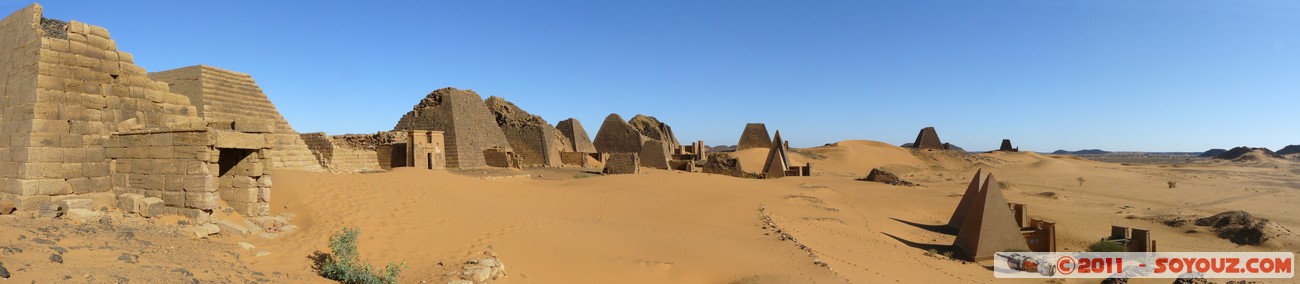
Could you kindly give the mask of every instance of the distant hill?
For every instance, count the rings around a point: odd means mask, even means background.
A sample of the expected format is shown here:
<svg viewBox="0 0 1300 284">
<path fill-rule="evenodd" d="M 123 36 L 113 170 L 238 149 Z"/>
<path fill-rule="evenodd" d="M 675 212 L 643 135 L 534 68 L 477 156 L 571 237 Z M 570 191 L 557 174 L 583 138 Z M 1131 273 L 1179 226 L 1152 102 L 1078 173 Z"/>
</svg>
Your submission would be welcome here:
<svg viewBox="0 0 1300 284">
<path fill-rule="evenodd" d="M 1052 152 L 1052 154 L 1065 155 L 1099 155 L 1113 153 L 1111 152 L 1098 149 L 1084 149 L 1086 150 L 1073 151 L 1059 150 Z"/>
<path fill-rule="evenodd" d="M 1300 145 L 1289 145 L 1277 151 L 1276 150 L 1276 154 L 1281 155 L 1285 155 L 1297 153 L 1300 153 Z"/>
<path fill-rule="evenodd" d="M 1245 155 L 1254 151 L 1261 151 L 1264 155 L 1277 158 L 1281 158 L 1281 156 L 1270 150 L 1266 148 L 1255 148 L 1242 146 L 1233 148 L 1215 157 L 1217 159 L 1224 159 L 1231 160 L 1240 158 Z"/>
<path fill-rule="evenodd" d="M 715 146 L 706 146 L 707 150 L 707 151 L 718 152 L 724 152 L 735 151 L 737 146 L 738 145 L 717 145 Z"/>
<path fill-rule="evenodd" d="M 1197 156 L 1200 157 L 1209 158 L 1218 156 L 1228 151 L 1229 150 L 1223 149 L 1214 148 L 1206 151 L 1199 155 Z"/>
</svg>

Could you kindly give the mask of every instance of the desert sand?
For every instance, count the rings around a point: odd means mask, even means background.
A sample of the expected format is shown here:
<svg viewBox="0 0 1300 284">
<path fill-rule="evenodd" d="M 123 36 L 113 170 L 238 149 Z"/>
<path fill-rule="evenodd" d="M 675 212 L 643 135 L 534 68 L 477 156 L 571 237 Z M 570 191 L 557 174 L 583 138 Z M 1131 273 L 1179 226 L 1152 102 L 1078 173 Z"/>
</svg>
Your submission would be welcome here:
<svg viewBox="0 0 1300 284">
<path fill-rule="evenodd" d="M 1057 222 L 1059 250 L 1078 251 L 1108 234 L 1111 224 L 1151 229 L 1162 251 L 1298 251 L 1295 234 L 1275 238 L 1259 246 L 1238 246 L 1196 226 L 1170 227 L 1159 222 L 1161 216 L 1202 217 L 1229 210 L 1244 210 L 1292 229 L 1300 225 L 1296 205 L 1300 200 L 1300 168 L 1291 160 L 1266 158 L 1250 162 L 1202 161 L 1193 164 L 1128 166 L 1029 152 L 968 154 L 943 151 L 915 151 L 873 141 L 844 141 L 828 146 L 791 150 L 792 164 L 814 163 L 814 176 L 764 180 L 695 173 L 643 169 L 643 174 L 598 176 L 583 172 L 597 169 L 506 170 L 489 173 L 399 168 L 388 172 L 348 174 L 276 170 L 272 215 L 290 215 L 300 230 L 274 239 L 218 234 L 206 240 L 190 241 L 181 236 L 146 237 L 173 249 L 142 254 L 140 264 L 127 264 L 68 253 L 66 262 L 98 260 L 110 263 L 73 270 L 49 262 L 42 246 L 16 240 L 17 246 L 30 246 L 24 253 L 3 254 L 5 265 L 15 272 L 14 283 L 61 281 L 67 275 L 79 280 L 105 273 L 120 273 L 136 279 L 186 279 L 168 269 L 191 253 L 210 255 L 213 263 L 197 269 L 196 278 L 212 280 L 329 283 L 313 274 L 308 255 L 326 249 L 328 236 L 346 226 L 361 228 L 361 257 L 379 266 L 389 262 L 406 262 L 402 283 L 445 283 L 463 262 L 491 252 L 506 265 L 507 277 L 492 283 L 996 283 L 986 263 L 968 263 L 926 253 L 928 249 L 944 250 L 955 237 L 931 229 L 946 222 L 975 170 L 981 169 L 1012 185 L 1005 191 L 1008 201 L 1029 205 L 1029 216 Z M 878 166 L 923 186 L 903 187 L 855 180 Z M 96 243 L 115 244 L 113 235 L 69 233 L 62 242 L 94 248 Z M 752 149 L 736 153 L 746 169 L 757 170 L 766 151 Z M 3 229 L 0 239 L 11 240 L 36 234 Z M 238 248 L 237 241 L 255 245 L 251 251 Z M 1135 283 L 1165 283 L 1169 280 L 1152 279 Z M 1177 188 L 1167 188 L 1167 181 L 1178 181 Z M 103 271 L 85 271 L 102 265 Z"/>
</svg>

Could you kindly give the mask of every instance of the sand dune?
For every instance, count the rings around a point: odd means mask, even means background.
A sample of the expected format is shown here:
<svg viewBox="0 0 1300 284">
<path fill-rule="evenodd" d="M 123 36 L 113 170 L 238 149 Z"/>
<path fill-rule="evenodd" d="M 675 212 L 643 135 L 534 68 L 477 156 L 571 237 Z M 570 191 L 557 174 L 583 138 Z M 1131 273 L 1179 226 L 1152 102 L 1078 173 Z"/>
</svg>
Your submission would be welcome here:
<svg viewBox="0 0 1300 284">
<path fill-rule="evenodd" d="M 520 178 L 487 180 L 439 171 L 401 169 L 385 173 L 343 175 L 278 170 L 275 213 L 293 212 L 304 231 L 283 239 L 262 243 L 277 254 L 254 260 L 254 265 L 285 271 L 310 271 L 304 256 L 325 247 L 327 236 L 345 225 L 361 227 L 363 256 L 375 262 L 408 261 L 406 281 L 437 280 L 455 264 L 490 250 L 507 263 L 509 276 L 499 283 L 767 283 L 992 282 L 991 272 L 980 266 L 926 255 L 926 249 L 950 245 L 953 236 L 929 230 L 927 226 L 945 223 L 974 169 L 963 163 L 936 165 L 920 160 L 908 150 L 873 141 L 845 141 L 829 147 L 798 149 L 823 157 L 816 159 L 792 153 L 792 161 L 811 161 L 822 175 L 765 180 L 653 170 L 643 174 L 554 180 Z M 1274 240 L 1263 246 L 1238 246 L 1205 232 L 1190 233 L 1141 218 L 1160 214 L 1207 215 L 1233 209 L 1245 209 L 1291 228 L 1300 223 L 1292 203 L 1300 200 L 1290 168 L 1269 169 L 1231 164 L 1164 166 L 1127 166 L 1026 152 L 981 154 L 971 159 L 997 165 L 974 163 L 1013 185 L 1007 192 L 1009 201 L 1028 204 L 1031 216 L 1057 221 L 1060 249 L 1076 251 L 1107 234 L 1111 224 L 1152 229 L 1163 251 L 1294 251 L 1297 247 L 1294 237 Z M 924 187 L 900 187 L 852 180 L 873 168 L 892 165 L 918 168 L 907 176 L 923 183 Z M 738 151 L 747 170 L 765 151 Z M 780 240 L 777 228 L 798 240 Z M 1166 188 L 1168 180 L 1178 180 L 1178 188 Z M 1065 198 L 1044 198 L 1042 192 Z M 963 168 L 944 172 L 935 168 Z M 1075 178 L 1086 177 L 1082 187 Z"/>
</svg>

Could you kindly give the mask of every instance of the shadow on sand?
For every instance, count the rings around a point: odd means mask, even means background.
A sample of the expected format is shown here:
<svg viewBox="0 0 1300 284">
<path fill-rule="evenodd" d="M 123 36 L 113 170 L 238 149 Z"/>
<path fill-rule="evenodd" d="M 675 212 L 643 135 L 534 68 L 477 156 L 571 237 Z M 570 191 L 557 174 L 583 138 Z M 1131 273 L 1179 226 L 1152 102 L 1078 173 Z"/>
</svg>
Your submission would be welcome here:
<svg viewBox="0 0 1300 284">
<path fill-rule="evenodd" d="M 909 225 L 929 231 L 949 235 L 955 235 L 957 234 L 956 230 L 950 228 L 945 225 L 932 225 L 922 224 L 891 217 L 890 219 Z"/>
</svg>

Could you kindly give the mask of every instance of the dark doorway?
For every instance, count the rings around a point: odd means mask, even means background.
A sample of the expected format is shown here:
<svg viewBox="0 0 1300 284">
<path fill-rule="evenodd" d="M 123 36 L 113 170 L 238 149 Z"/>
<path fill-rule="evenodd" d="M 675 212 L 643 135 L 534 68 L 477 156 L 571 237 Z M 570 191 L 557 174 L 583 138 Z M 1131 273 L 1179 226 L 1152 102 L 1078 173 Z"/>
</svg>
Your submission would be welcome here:
<svg viewBox="0 0 1300 284">
<path fill-rule="evenodd" d="M 226 176 L 228 172 L 235 168 L 237 166 L 253 153 L 253 150 L 245 149 L 238 149 L 218 148 L 219 156 L 219 177 Z"/>
<path fill-rule="evenodd" d="M 432 168 L 433 170 L 432 155 L 431 153 L 430 153 L 426 153 L 427 157 L 427 168 L 431 170 Z"/>
</svg>

